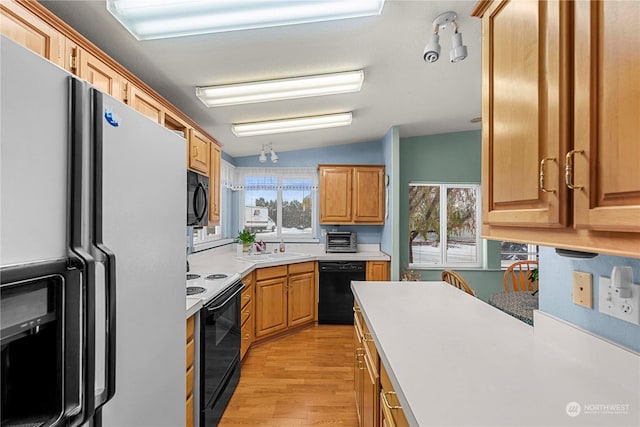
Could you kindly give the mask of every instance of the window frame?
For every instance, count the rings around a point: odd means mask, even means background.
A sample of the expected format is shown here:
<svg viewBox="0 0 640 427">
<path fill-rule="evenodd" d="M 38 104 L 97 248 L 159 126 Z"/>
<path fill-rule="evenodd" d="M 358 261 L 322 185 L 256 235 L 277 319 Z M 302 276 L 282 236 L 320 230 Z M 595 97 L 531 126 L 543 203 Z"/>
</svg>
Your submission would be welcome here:
<svg viewBox="0 0 640 427">
<path fill-rule="evenodd" d="M 503 260 L 503 254 L 523 255 L 527 255 L 526 260 L 536 261 L 539 257 L 539 246 L 534 244 L 506 241 L 500 241 L 501 245 L 500 258 L 500 266 L 501 270 L 506 270 L 509 266 L 515 262 L 520 261 L 520 259 L 512 260 Z M 527 252 L 502 251 L 502 243 L 509 243 L 527 245 Z"/>
<path fill-rule="evenodd" d="M 290 243 L 305 243 L 318 241 L 317 235 L 319 206 L 317 194 L 318 182 L 318 177 L 317 170 L 310 168 L 272 168 L 266 169 L 246 168 L 238 167 L 240 187 L 240 194 L 238 200 L 238 219 L 241 230 L 244 228 L 245 217 L 246 190 L 245 186 L 247 177 L 277 177 L 277 183 L 274 189 L 276 190 L 276 218 L 272 218 L 276 225 L 275 236 L 263 236 L 257 235 L 257 238 L 266 242 L 277 242 L 282 241 Z M 283 197 L 283 192 L 287 190 L 287 186 L 283 185 L 283 180 L 311 180 L 310 198 L 311 196 L 311 231 L 302 233 L 282 233 Z"/>
<path fill-rule="evenodd" d="M 481 236 L 481 222 L 482 202 L 481 183 L 436 182 L 413 181 L 409 183 L 409 188 L 412 186 L 436 186 L 440 188 L 440 228 L 439 232 L 440 238 L 440 262 L 436 263 L 428 264 L 417 262 L 408 263 L 408 268 L 420 270 L 437 270 L 453 268 L 458 269 L 476 269 L 483 268 L 483 240 Z M 460 263 L 448 262 L 447 255 L 448 238 L 447 233 L 447 190 L 451 188 L 471 188 L 475 189 L 476 198 L 475 203 L 475 243 L 476 253 L 474 262 L 464 263 Z M 412 223 L 409 217 L 409 223 Z"/>
</svg>

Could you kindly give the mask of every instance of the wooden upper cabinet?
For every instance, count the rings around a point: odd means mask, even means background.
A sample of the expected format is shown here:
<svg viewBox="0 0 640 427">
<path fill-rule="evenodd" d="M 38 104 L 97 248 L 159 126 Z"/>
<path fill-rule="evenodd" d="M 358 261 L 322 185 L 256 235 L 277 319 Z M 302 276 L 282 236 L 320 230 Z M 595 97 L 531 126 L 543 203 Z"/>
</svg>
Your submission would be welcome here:
<svg viewBox="0 0 640 427">
<path fill-rule="evenodd" d="M 189 138 L 189 149 L 188 168 L 204 175 L 209 175 L 210 165 L 210 153 L 212 142 L 198 131 L 194 129 L 190 129 Z"/>
<path fill-rule="evenodd" d="M 598 1 L 582 1 L 482 0 L 471 14 L 482 18 L 483 50 L 483 125 L 482 129 L 483 237 L 499 240 L 517 241 L 574 250 L 640 257 L 640 146 L 637 139 L 640 132 L 640 35 L 625 30 L 640 21 L 640 2 Z"/>
<path fill-rule="evenodd" d="M 352 168 L 348 166 L 320 166 L 320 223 L 338 223 L 351 222 L 352 213 Z"/>
<path fill-rule="evenodd" d="M 52 26 L 45 22 L 41 18 L 27 10 L 16 2 L 12 0 L 0 2 L 0 30 L 1 34 L 9 38 L 64 68 L 65 37 L 61 34 Z"/>
<path fill-rule="evenodd" d="M 385 211 L 384 176 L 384 166 L 374 165 L 319 165 L 320 179 L 320 224 L 383 224 Z"/>
<path fill-rule="evenodd" d="M 125 93 L 126 81 L 119 73 L 104 62 L 87 51 L 76 46 L 71 54 L 74 59 L 72 63 L 75 67 L 75 71 L 78 76 L 91 84 L 101 91 L 108 94 L 121 101 L 125 102 Z"/>
<path fill-rule="evenodd" d="M 140 113 L 159 124 L 164 124 L 164 109 L 159 102 L 135 85 L 127 82 L 126 95 L 126 103 Z"/>
<path fill-rule="evenodd" d="M 220 220 L 220 207 L 221 185 L 221 150 L 217 145 L 212 143 L 210 147 L 211 155 L 209 181 L 209 191 L 210 195 L 209 199 L 210 203 L 209 210 L 209 224 L 219 224 Z"/>
<path fill-rule="evenodd" d="M 357 223 L 365 223 L 372 224 L 384 222 L 385 207 L 384 182 L 384 167 L 376 166 L 358 166 L 353 169 L 353 221 Z"/>
<path fill-rule="evenodd" d="M 483 72 L 482 81 L 483 103 L 483 163 L 483 223 L 516 226 L 562 227 L 568 224 L 567 189 L 562 183 L 564 176 L 562 166 L 569 142 L 570 125 L 568 111 L 570 67 L 567 45 L 570 40 L 571 25 L 567 25 L 568 2 L 560 1 L 493 1 L 482 16 L 483 32 Z"/>
<path fill-rule="evenodd" d="M 575 2 L 575 108 L 574 149 L 578 150 L 573 154 L 574 220 L 576 227 L 597 230 L 640 232 L 640 33 L 628 29 L 637 28 L 640 21 L 640 2 L 635 1 L 583 2 Z"/>
</svg>

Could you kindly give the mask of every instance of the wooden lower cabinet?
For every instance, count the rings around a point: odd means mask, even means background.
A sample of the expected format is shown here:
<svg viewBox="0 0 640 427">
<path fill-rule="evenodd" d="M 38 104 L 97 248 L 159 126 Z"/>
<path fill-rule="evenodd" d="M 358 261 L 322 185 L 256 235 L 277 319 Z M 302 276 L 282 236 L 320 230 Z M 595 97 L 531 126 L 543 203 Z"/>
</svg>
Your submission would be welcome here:
<svg viewBox="0 0 640 427">
<path fill-rule="evenodd" d="M 360 426 L 364 427 L 379 426 L 379 400 L 380 384 L 379 369 L 380 363 L 377 351 L 374 345 L 367 327 L 363 320 L 357 302 L 354 305 L 354 331 L 355 353 L 354 386 L 357 412 Z"/>
<path fill-rule="evenodd" d="M 194 381 L 195 341 L 195 315 L 188 318 L 186 322 L 186 424 L 185 422 L 186 427 L 192 427 L 194 424 L 194 398 L 193 391 Z"/>
<path fill-rule="evenodd" d="M 392 385 L 387 372 L 382 362 L 380 365 L 380 383 L 381 387 L 380 392 L 380 401 L 379 405 L 380 409 L 380 426 L 385 427 L 408 427 L 409 424 L 403 411 L 402 407 L 398 401 L 395 390 Z"/>
<path fill-rule="evenodd" d="M 314 322 L 317 317 L 317 304 L 316 263 L 312 261 L 301 263 L 256 269 L 255 318 L 255 340 L 272 336 L 276 334 L 298 326 Z"/>
<path fill-rule="evenodd" d="M 241 295 L 241 361 L 245 357 L 254 339 L 254 321 L 255 317 L 254 312 L 254 272 L 251 272 L 242 279 L 245 286 Z"/>
<path fill-rule="evenodd" d="M 366 268 L 366 281 L 390 281 L 390 261 L 367 261 Z"/>
</svg>

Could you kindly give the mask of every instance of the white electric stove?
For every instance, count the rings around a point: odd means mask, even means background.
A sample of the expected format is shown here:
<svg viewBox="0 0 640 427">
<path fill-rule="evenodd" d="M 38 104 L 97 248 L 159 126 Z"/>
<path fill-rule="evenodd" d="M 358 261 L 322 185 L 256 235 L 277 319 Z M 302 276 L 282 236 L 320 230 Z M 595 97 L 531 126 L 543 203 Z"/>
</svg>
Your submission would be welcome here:
<svg viewBox="0 0 640 427">
<path fill-rule="evenodd" d="M 186 279 L 186 288 L 187 296 L 202 299 L 203 304 L 207 303 L 241 278 L 240 273 L 215 272 L 217 273 L 187 273 Z"/>
</svg>

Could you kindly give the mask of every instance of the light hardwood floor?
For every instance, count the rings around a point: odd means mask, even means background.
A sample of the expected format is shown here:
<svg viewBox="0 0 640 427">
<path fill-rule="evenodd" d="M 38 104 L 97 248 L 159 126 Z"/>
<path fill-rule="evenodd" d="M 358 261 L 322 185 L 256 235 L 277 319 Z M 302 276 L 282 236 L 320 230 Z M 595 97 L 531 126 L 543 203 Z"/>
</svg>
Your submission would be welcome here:
<svg viewBox="0 0 640 427">
<path fill-rule="evenodd" d="M 358 426 L 353 387 L 354 329 L 349 325 L 317 325 L 280 339 L 251 349 L 243 362 L 240 382 L 220 422 L 219 427 L 243 426 Z"/>
</svg>

